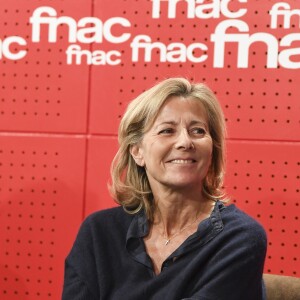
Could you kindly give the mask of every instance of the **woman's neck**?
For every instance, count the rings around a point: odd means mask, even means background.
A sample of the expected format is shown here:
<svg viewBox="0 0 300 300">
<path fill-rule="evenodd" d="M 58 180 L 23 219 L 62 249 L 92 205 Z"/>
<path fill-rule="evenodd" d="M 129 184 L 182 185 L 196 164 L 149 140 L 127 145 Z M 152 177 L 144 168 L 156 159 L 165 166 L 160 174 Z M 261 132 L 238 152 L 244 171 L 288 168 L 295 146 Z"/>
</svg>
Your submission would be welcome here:
<svg viewBox="0 0 300 300">
<path fill-rule="evenodd" d="M 155 206 L 154 219 L 153 226 L 157 227 L 166 236 L 171 236 L 182 230 L 188 226 L 192 226 L 193 223 L 198 223 L 207 218 L 210 214 L 214 206 L 214 201 L 205 199 L 204 197 L 198 194 L 197 196 L 178 194 L 173 193 L 172 195 L 164 195 L 164 197 L 154 197 L 155 201 Z"/>
</svg>

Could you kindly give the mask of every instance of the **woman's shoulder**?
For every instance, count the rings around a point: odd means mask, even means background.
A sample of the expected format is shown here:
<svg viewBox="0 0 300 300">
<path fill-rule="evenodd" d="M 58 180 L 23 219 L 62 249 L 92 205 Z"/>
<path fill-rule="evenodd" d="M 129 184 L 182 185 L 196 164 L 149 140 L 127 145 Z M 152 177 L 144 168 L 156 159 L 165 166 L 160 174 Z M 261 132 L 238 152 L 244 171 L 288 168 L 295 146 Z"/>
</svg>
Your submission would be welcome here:
<svg viewBox="0 0 300 300">
<path fill-rule="evenodd" d="M 246 239 L 248 238 L 261 239 L 262 241 L 266 241 L 266 232 L 262 224 L 247 213 L 239 208 L 235 204 L 231 204 L 227 206 L 226 205 L 224 210 L 222 212 L 221 210 L 222 220 L 227 231 L 232 232 L 230 233 L 236 232 L 240 232 Z"/>
<path fill-rule="evenodd" d="M 122 207 L 113 207 L 115 208 L 110 208 L 94 212 L 87 216 L 83 221 L 80 227 L 78 234 L 78 238 L 82 237 L 93 236 L 98 238 L 99 236 L 104 237 L 108 235 L 124 234 L 126 233 L 131 222 L 134 216 L 126 213 Z"/>
<path fill-rule="evenodd" d="M 241 225 L 256 225 L 261 226 L 259 222 L 253 217 L 251 216 L 245 211 L 240 208 L 235 204 L 230 204 L 223 207 L 226 209 L 221 210 L 222 218 L 225 218 L 225 220 L 229 219 L 227 220 L 237 221 L 241 222 Z"/>
<path fill-rule="evenodd" d="M 83 224 L 87 223 L 91 226 L 106 226 L 112 224 L 123 224 L 129 222 L 129 224 L 134 216 L 129 214 L 124 211 L 123 207 L 119 206 L 117 207 L 109 208 L 97 211 L 94 212 L 87 216 L 83 222 Z"/>
<path fill-rule="evenodd" d="M 95 221 L 100 220 L 104 218 L 115 218 L 124 217 L 127 215 L 128 215 L 121 206 L 117 206 L 117 207 L 108 208 L 96 211 L 91 213 L 87 216 L 85 220 L 91 221 Z"/>
</svg>

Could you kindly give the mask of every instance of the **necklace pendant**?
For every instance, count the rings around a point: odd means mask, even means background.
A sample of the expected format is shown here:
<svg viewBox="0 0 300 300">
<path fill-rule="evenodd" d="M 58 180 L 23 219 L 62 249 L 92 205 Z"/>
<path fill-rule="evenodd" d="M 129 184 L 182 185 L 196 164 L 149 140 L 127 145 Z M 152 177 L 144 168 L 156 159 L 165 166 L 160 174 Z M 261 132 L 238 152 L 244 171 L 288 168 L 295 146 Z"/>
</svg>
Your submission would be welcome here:
<svg viewBox="0 0 300 300">
<path fill-rule="evenodd" d="M 165 243 L 165 246 L 169 244 L 170 240 L 171 239 L 167 239 Z"/>
</svg>

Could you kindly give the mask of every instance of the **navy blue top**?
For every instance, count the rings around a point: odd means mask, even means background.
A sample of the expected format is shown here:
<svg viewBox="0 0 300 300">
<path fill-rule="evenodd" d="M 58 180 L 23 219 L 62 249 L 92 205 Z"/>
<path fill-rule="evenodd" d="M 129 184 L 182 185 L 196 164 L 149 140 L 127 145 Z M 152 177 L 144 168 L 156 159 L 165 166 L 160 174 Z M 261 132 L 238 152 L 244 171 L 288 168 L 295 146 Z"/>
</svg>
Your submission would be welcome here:
<svg viewBox="0 0 300 300">
<path fill-rule="evenodd" d="M 209 300 L 258 300 L 265 299 L 264 287 L 262 277 L 267 242 L 265 232 L 261 225 L 240 210 L 234 205 L 224 206 L 221 202 L 217 202 L 209 218 L 200 223 L 196 232 L 186 239 L 184 243 L 165 260 L 160 275 L 155 275 L 150 258 L 146 252 L 143 237 L 149 233 L 149 225 L 143 211 L 135 215 L 129 215 L 120 207 L 97 212 L 88 217 L 83 223 L 71 251 L 66 260 L 65 269 L 65 279 L 62 300 L 94 300 L 98 299 L 129 300 L 153 299 L 176 300 L 188 299 Z"/>
</svg>

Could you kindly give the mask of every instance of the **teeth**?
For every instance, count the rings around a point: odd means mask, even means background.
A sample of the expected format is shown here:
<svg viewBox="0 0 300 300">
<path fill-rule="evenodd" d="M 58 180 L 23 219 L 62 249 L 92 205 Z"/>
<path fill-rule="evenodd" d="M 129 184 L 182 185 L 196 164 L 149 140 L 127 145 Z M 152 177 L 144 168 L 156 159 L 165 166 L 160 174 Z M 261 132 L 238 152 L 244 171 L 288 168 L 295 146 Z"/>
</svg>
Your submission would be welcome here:
<svg viewBox="0 0 300 300">
<path fill-rule="evenodd" d="M 173 163 L 182 164 L 192 163 L 194 161 L 192 160 L 182 160 L 176 159 L 178 160 L 174 160 L 170 161 Z"/>
</svg>

